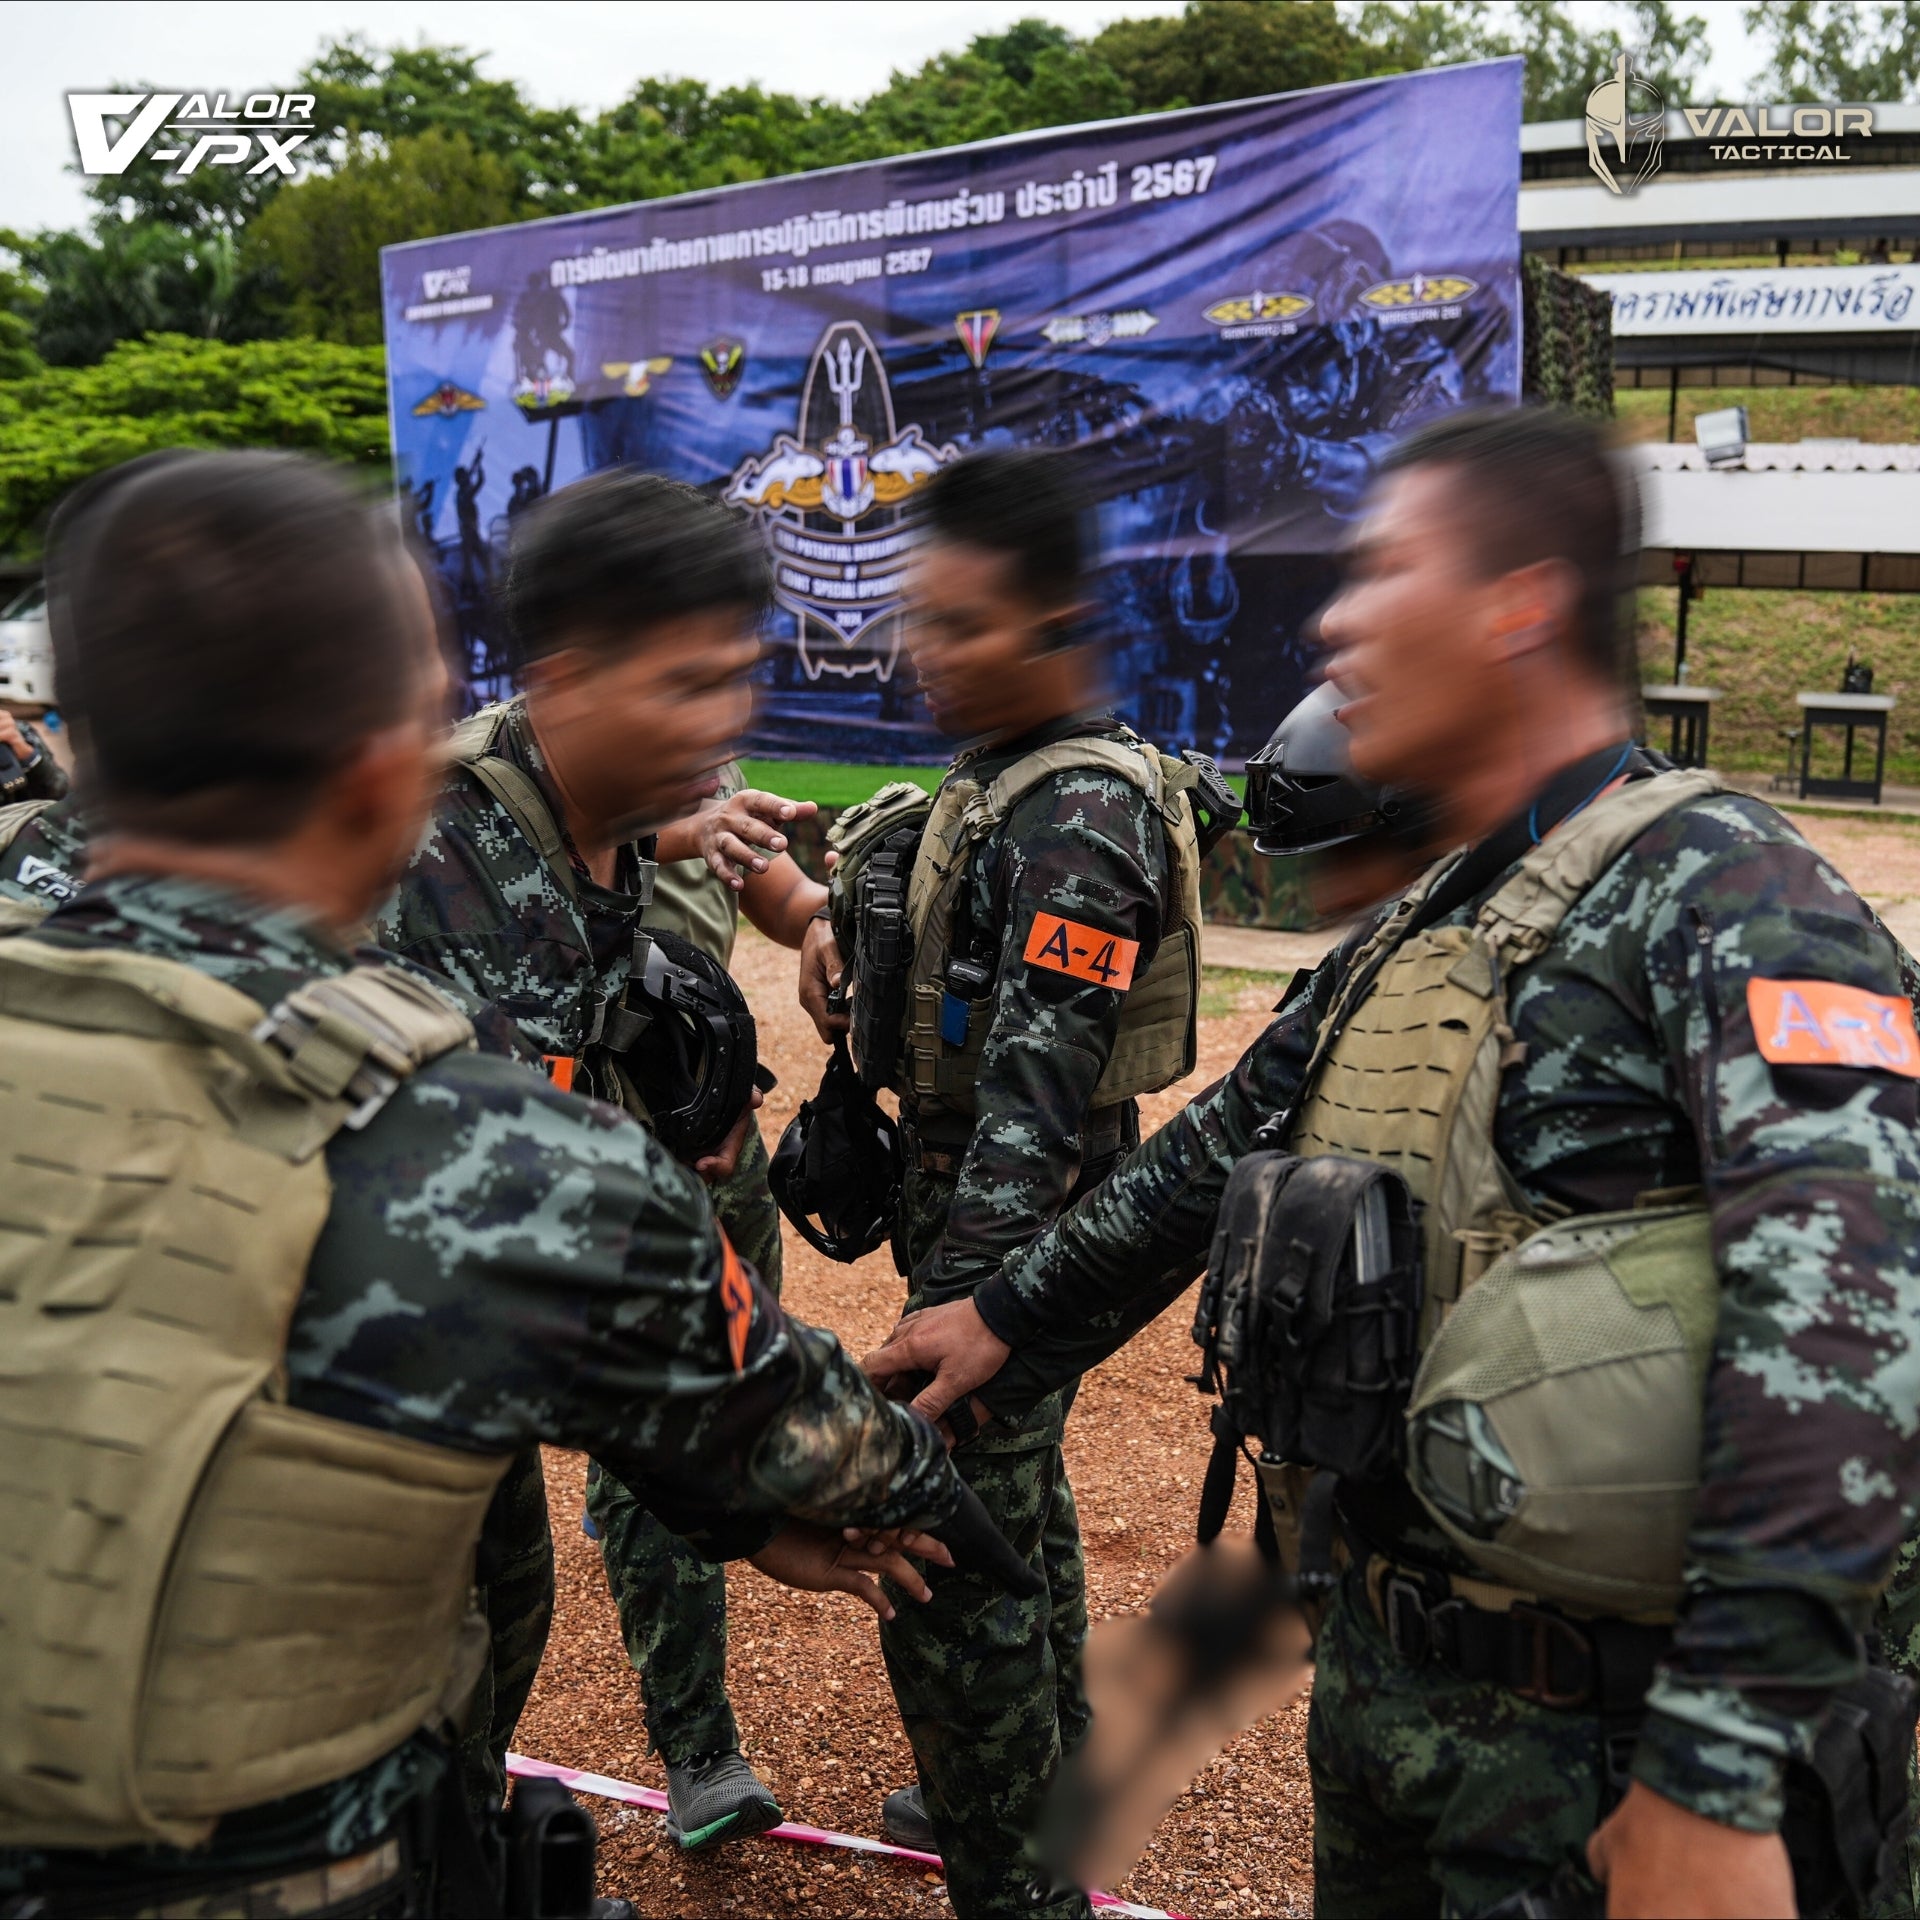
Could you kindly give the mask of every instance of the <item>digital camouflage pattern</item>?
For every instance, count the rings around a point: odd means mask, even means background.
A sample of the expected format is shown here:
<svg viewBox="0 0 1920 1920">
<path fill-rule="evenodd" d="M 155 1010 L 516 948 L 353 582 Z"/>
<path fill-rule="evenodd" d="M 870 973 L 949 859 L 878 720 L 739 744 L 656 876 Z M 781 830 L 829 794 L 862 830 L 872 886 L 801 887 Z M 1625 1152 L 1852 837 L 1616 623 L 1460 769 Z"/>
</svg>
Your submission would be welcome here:
<svg viewBox="0 0 1920 1920">
<path fill-rule="evenodd" d="M 576 905 L 515 819 L 465 768 L 450 769 L 431 827 L 377 928 L 383 940 L 405 957 L 488 999 L 516 1022 L 529 1045 L 546 1055 L 578 1057 L 595 1029 L 594 1008 L 621 991 L 627 978 L 633 934 L 646 909 L 651 867 L 637 846 L 622 849 L 617 887 L 600 887 L 571 849 Z M 642 1496 L 597 1462 L 589 1473 L 587 1496 L 630 1660 L 641 1675 L 651 1741 L 675 1764 L 738 1746 L 738 1731 L 725 1693 L 725 1573 L 660 1521 Z M 494 1625 L 496 1667 L 537 1663 L 551 1611 L 552 1563 L 546 1513 L 525 1510 L 526 1534 L 494 1542 L 503 1559 L 523 1570 L 514 1587 L 525 1611 L 516 1616 L 504 1597 Z M 709 1197 L 733 1244 L 777 1297 L 781 1268 L 780 1218 L 767 1185 L 767 1152 L 754 1130 L 733 1178 Z M 534 781 L 557 822 L 564 816 L 521 700 L 513 702 L 495 749 Z M 678 887 L 661 909 L 667 924 L 713 932 L 731 919 L 706 910 L 711 905 L 679 862 Z M 500 1717 L 490 1731 L 490 1747 L 503 1752 L 514 1722 Z M 517 1692 L 496 1676 L 502 1714 Z"/>
<path fill-rule="evenodd" d="M 750 1270 L 732 1308 L 722 1298 L 723 1248 L 700 1183 L 616 1109 L 560 1092 L 539 1072 L 489 1051 L 445 1054 L 407 1081 L 366 1127 L 337 1133 L 326 1152 L 335 1198 L 289 1330 L 286 1367 L 292 1406 L 457 1450 L 521 1454 L 541 1443 L 588 1451 L 644 1495 L 653 1512 L 716 1557 L 757 1550 L 788 1513 L 824 1524 L 890 1525 L 947 1517 L 958 1487 L 934 1430 L 884 1400 L 830 1335 L 790 1320 Z M 189 963 L 271 1007 L 303 981 L 344 970 L 351 957 L 293 912 L 270 912 L 207 884 L 123 876 L 95 884 L 42 925 L 43 940 L 120 946 Z M 346 1854 L 367 1843 L 438 1771 L 423 1739 L 322 1792 L 254 1811 L 192 1855 L 140 1850 L 140 1875 L 232 1868 L 270 1831 L 275 1859 Z"/>
<path fill-rule="evenodd" d="M 1705 1185 L 1725 1297 L 1705 1396 L 1702 1485 L 1690 1543 L 1687 1595 L 1670 1654 L 1651 1689 L 1633 1771 L 1652 1788 L 1707 1817 L 1758 1831 L 1778 1825 L 1785 1759 L 1804 1755 L 1831 1691 L 1853 1673 L 1920 1485 L 1920 1203 L 1915 1082 L 1873 1069 L 1768 1066 L 1746 1013 L 1750 977 L 1830 981 L 1888 996 L 1905 991 L 1898 951 L 1847 884 L 1761 801 L 1721 794 L 1679 810 L 1645 834 L 1572 910 L 1555 944 L 1517 978 L 1510 1013 L 1522 1056 L 1504 1080 L 1496 1121 L 1498 1147 L 1531 1206 L 1584 1213 L 1624 1208 L 1649 1189 Z M 987 1323 L 1021 1350 L 986 1398 L 1016 1409 L 1112 1350 L 1179 1292 L 1203 1263 L 1224 1181 L 1264 1118 L 1289 1106 L 1322 1017 L 1364 928 L 1299 985 L 1229 1076 L 1194 1102 L 976 1297 Z M 1365 1524 L 1398 1560 L 1460 1566 L 1406 1494 L 1369 1505 Z M 1346 1751 L 1339 1682 L 1324 1674 L 1315 1702 L 1323 1757 Z M 1457 1778 L 1504 1766 L 1495 1742 L 1451 1727 Z M 1370 1799 L 1369 1787 L 1323 1758 L 1315 1793 Z M 1399 1815 L 1378 1801 L 1376 1845 L 1390 1849 Z M 1560 1770 L 1571 1805 L 1592 1790 L 1587 1775 Z M 1417 1678 L 1441 1699 L 1448 1683 L 1429 1670 Z"/>
<path fill-rule="evenodd" d="M 1114 773 L 1069 768 L 1027 793 L 973 857 L 956 911 L 955 939 L 994 961 L 994 1015 L 979 1063 L 973 1117 L 931 1100 L 902 1099 L 903 1118 L 931 1160 L 910 1151 L 895 1253 L 910 1276 L 910 1308 L 964 1296 L 1043 1227 L 1138 1134 L 1134 1103 L 1110 1112 L 1103 1159 L 1087 1165 L 1083 1130 L 1092 1093 L 1112 1052 L 1124 1003 L 1121 993 L 1023 961 L 1035 914 L 1049 913 L 1140 944 L 1134 977 L 1144 975 L 1160 942 L 1169 881 L 1163 823 L 1138 789 Z M 1079 1672 L 1086 1627 L 1084 1563 L 1061 1444 L 1071 1389 L 957 1450 L 955 1462 L 1018 1551 L 1047 1574 L 1047 1594 L 1017 1601 L 978 1576 L 927 1569 L 935 1600 L 881 1626 L 882 1645 L 958 1914 L 1084 1910 L 1083 1896 L 1063 1895 L 1058 1908 L 1033 1908 L 1025 1845 L 1058 1759 L 1084 1732 L 1087 1712 Z M 1059 738 L 1123 736 L 1116 722 L 1102 718 L 1059 722 L 1018 740 L 961 755 L 952 772 L 986 782 L 1028 753 Z"/>
<path fill-rule="evenodd" d="M 75 802 L 69 797 L 56 802 L 48 801 L 0 809 L 0 898 L 47 910 L 78 893 L 84 872 L 87 830 Z"/>
<path fill-rule="evenodd" d="M 378 917 L 375 932 L 380 944 L 500 1008 L 544 1056 L 578 1057 L 593 1034 L 594 1009 L 626 983 L 634 925 L 646 902 L 651 865 L 636 845 L 620 849 L 615 887 L 600 887 L 570 846 L 578 906 L 505 807 L 466 769 L 456 764 L 447 774 L 430 826 L 395 894 Z M 557 822 L 565 816 L 526 716 L 524 701 L 512 702 L 495 750 L 534 782 Z"/>
</svg>

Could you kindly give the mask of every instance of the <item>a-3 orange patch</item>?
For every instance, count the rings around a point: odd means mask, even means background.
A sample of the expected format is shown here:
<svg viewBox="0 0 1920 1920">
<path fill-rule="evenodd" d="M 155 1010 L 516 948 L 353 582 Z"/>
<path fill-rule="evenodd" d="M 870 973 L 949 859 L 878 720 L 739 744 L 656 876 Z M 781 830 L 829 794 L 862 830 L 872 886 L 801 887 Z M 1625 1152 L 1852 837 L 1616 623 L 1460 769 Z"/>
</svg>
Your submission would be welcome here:
<svg viewBox="0 0 1920 1920">
<path fill-rule="evenodd" d="M 722 1250 L 720 1295 L 726 1318 L 730 1355 L 736 1373 L 743 1369 L 754 1309 L 754 1293 L 743 1264 L 723 1230 L 719 1228 Z"/>
<path fill-rule="evenodd" d="M 1920 1045 L 1911 1004 L 1904 998 L 1880 995 L 1830 981 L 1749 979 L 1747 992 L 1749 1013 L 1762 1057 L 1775 1064 L 1843 1066 L 1881 1069 L 1912 1078 L 1920 1078 Z"/>
<path fill-rule="evenodd" d="M 1037 913 L 1022 955 L 1027 963 L 1063 973 L 1077 979 L 1124 992 L 1131 986 L 1140 945 L 1053 914 Z"/>
<path fill-rule="evenodd" d="M 574 1084 L 576 1060 L 574 1056 L 547 1055 L 542 1057 L 542 1065 L 552 1083 L 561 1091 L 572 1092 Z"/>
</svg>

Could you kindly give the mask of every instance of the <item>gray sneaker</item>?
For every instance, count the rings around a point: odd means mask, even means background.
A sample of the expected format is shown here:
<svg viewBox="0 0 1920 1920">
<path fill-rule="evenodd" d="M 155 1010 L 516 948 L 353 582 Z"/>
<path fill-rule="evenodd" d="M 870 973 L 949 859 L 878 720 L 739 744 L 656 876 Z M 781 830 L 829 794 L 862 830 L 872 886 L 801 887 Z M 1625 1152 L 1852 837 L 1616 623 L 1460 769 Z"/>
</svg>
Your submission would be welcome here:
<svg viewBox="0 0 1920 1920">
<path fill-rule="evenodd" d="M 705 1757 L 682 1766 L 667 1764 L 669 1808 L 667 1831 L 683 1850 L 701 1850 L 762 1833 L 780 1824 L 783 1812 L 767 1786 L 759 1779 L 737 1749 Z"/>
<path fill-rule="evenodd" d="M 911 1850 L 937 1855 L 939 1850 L 918 1782 L 887 1795 L 883 1803 L 882 1826 L 885 1837 L 895 1845 Z"/>
</svg>

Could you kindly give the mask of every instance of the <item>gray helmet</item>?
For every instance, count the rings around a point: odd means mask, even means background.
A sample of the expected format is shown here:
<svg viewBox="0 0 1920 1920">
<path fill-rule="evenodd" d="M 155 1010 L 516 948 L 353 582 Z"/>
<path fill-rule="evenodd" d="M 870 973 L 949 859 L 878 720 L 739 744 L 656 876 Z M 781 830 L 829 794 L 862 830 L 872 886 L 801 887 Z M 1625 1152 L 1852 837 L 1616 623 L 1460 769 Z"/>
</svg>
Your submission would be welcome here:
<svg viewBox="0 0 1920 1920">
<path fill-rule="evenodd" d="M 1257 853 L 1278 858 L 1305 855 L 1365 839 L 1378 838 L 1415 850 L 1429 838 L 1431 811 L 1419 796 L 1404 790 L 1377 786 L 1353 772 L 1348 731 L 1337 716 L 1342 696 L 1330 681 L 1314 688 L 1281 722 L 1263 748 L 1246 762 L 1248 820 Z"/>
</svg>

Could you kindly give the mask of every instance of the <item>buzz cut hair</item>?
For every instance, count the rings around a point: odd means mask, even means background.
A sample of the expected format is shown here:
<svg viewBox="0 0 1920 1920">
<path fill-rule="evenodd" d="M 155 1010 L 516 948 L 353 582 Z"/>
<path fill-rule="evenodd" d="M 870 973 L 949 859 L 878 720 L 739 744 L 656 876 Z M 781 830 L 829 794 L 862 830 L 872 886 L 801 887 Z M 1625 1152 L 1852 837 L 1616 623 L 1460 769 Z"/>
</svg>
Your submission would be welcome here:
<svg viewBox="0 0 1920 1920">
<path fill-rule="evenodd" d="M 316 459 L 273 452 L 181 452 L 146 456 L 91 479 L 56 512 L 49 535 L 49 617 L 56 672 L 89 803 L 110 828 L 215 846 L 270 843 L 294 829 L 359 744 L 416 713 L 428 650 L 393 519 Z"/>
<path fill-rule="evenodd" d="M 1019 590 L 1047 609 L 1064 605 L 1079 597 L 1088 556 L 1083 524 L 1087 504 L 1062 452 L 1035 448 L 991 448 L 971 453 L 941 468 L 915 498 L 915 520 L 924 537 L 977 547 L 1007 557 Z"/>
<path fill-rule="evenodd" d="M 772 585 L 765 543 L 748 517 L 693 486 L 633 468 L 613 468 L 580 479 L 530 508 L 516 526 L 505 600 L 518 669 L 574 645 L 621 649 L 644 644 L 651 630 L 678 618 L 711 610 L 736 609 L 753 621 L 765 611 Z"/>
<path fill-rule="evenodd" d="M 1389 450 L 1379 465 L 1382 475 L 1441 467 L 1460 480 L 1456 506 L 1480 574 L 1489 580 L 1543 561 L 1561 561 L 1578 579 L 1572 638 L 1576 655 L 1591 673 L 1618 687 L 1634 681 L 1634 595 L 1640 535 L 1638 501 L 1629 475 L 1620 469 L 1600 426 L 1565 410 L 1532 404 L 1461 411 L 1419 428 Z"/>
</svg>

